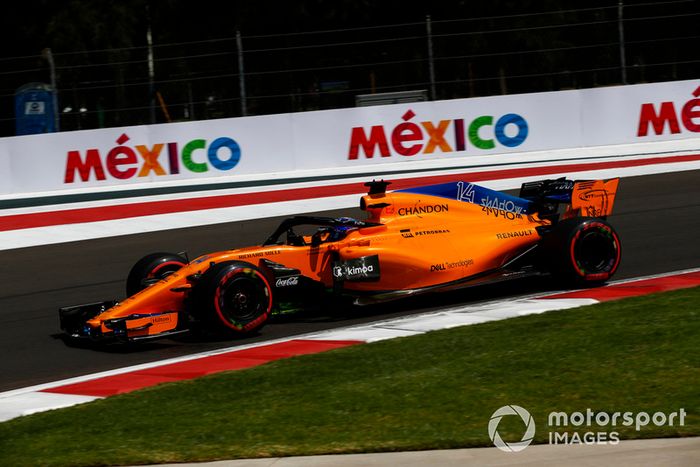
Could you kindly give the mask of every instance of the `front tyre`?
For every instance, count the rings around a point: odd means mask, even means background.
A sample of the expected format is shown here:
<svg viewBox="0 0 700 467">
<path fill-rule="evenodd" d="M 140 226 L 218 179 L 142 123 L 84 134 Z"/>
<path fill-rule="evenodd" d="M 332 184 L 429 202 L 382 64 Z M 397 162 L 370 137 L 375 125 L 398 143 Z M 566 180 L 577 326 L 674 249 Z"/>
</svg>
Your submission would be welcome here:
<svg viewBox="0 0 700 467">
<path fill-rule="evenodd" d="M 207 328 L 218 333 L 235 334 L 249 333 L 259 329 L 265 324 L 272 310 L 273 304 L 272 290 L 263 273 L 256 267 L 248 263 L 235 261 L 215 264 L 203 274 L 193 290 L 191 300 L 191 314 L 199 319 Z"/>
<path fill-rule="evenodd" d="M 570 284 L 578 286 L 593 286 L 598 285 L 610 279 L 616 271 L 620 263 L 621 257 L 621 244 L 618 236 L 613 227 L 604 220 L 595 218 L 575 218 L 565 220 L 557 224 L 544 240 L 542 245 L 543 259 L 554 276 Z"/>
<path fill-rule="evenodd" d="M 178 270 L 187 264 L 187 259 L 182 256 L 177 254 L 160 252 L 147 255 L 139 260 L 132 268 L 127 278 L 126 287 L 127 296 L 131 296 L 144 289 L 149 285 L 158 281 Z"/>
</svg>

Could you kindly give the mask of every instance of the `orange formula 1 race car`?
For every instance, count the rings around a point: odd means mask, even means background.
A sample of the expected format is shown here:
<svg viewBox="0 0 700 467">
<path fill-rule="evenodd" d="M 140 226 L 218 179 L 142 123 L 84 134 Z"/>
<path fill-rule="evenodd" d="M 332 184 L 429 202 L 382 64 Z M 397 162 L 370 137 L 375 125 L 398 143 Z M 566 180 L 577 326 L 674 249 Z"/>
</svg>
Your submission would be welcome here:
<svg viewBox="0 0 700 467">
<path fill-rule="evenodd" d="M 360 305 L 427 292 L 446 290 L 537 274 L 550 274 L 575 286 L 597 285 L 611 278 L 620 264 L 621 244 L 614 228 L 604 220 L 611 212 L 619 179 L 604 181 L 574 181 L 561 179 L 524 183 L 517 197 L 465 182 L 457 182 L 386 192 L 388 182 L 368 182 L 369 193 L 361 198 L 360 208 L 367 213 L 367 220 L 302 216 L 287 218 L 261 245 L 207 254 L 190 261 L 180 254 L 154 253 L 137 262 L 126 279 L 127 299 L 60 308 L 61 328 L 71 337 L 97 340 L 110 339 L 129 341 L 168 336 L 198 327 L 232 333 L 247 333 L 261 328 L 273 313 L 305 306 L 324 297 L 347 298 Z"/>
</svg>

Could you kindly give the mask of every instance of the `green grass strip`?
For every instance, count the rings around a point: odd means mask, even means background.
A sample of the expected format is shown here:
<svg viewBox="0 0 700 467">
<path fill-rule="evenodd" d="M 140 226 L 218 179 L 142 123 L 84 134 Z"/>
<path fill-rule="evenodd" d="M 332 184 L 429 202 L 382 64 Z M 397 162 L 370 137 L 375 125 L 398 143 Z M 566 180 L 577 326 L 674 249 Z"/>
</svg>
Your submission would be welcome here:
<svg viewBox="0 0 700 467">
<path fill-rule="evenodd" d="M 0 424 L 0 465 L 105 465 L 195 461 L 255 457 L 492 446 L 486 429 L 493 410 L 510 403 L 530 410 L 539 428 L 534 442 L 548 442 L 547 416 L 551 411 L 662 412 L 669 413 L 685 408 L 685 426 L 595 428 L 594 431 L 615 429 L 621 439 L 700 435 L 700 287 L 568 310 L 434 332 L 279 361 L 255 368 L 163 385 L 62 410 L 19 418 Z M 519 440 L 524 427 L 517 417 L 504 417 L 498 431 L 508 440 Z"/>
</svg>

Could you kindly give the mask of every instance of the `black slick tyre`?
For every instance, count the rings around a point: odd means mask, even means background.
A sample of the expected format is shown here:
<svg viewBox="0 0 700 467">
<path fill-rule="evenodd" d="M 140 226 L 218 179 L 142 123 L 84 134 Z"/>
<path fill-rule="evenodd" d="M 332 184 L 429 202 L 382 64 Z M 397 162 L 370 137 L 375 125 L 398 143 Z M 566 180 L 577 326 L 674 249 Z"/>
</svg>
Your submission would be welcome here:
<svg viewBox="0 0 700 467">
<path fill-rule="evenodd" d="M 621 258 L 621 243 L 617 234 L 612 226 L 604 220 L 596 218 L 575 218 L 562 221 L 555 225 L 553 229 L 542 241 L 542 260 L 554 277 L 568 285 L 579 286 L 594 286 L 602 284 L 613 276 L 619 266 Z"/>
<path fill-rule="evenodd" d="M 190 313 L 200 321 L 206 329 L 218 334 L 246 334 L 260 329 L 265 323 L 269 317 L 273 307 L 272 289 L 265 275 L 256 267 L 246 262 L 231 261 L 212 265 L 198 280 L 192 292 L 189 303 Z"/>
</svg>

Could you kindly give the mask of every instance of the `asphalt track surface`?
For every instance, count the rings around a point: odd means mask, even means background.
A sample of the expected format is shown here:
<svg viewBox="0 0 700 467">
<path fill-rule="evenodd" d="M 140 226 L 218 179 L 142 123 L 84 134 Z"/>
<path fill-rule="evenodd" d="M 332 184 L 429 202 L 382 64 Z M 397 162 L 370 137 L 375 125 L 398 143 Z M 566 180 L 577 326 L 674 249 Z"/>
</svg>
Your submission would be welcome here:
<svg viewBox="0 0 700 467">
<path fill-rule="evenodd" d="M 280 222 L 280 218 L 266 219 L 19 249 L 0 251 L 0 392 L 91 373 L 221 348 L 428 311 L 455 304 L 475 303 L 533 292 L 550 290 L 550 282 L 541 278 L 528 279 L 405 300 L 366 308 L 345 310 L 324 310 L 274 319 L 256 335 L 236 340 L 214 340 L 193 336 L 156 341 L 136 346 L 112 346 L 101 348 L 83 348 L 67 345 L 59 334 L 57 307 L 123 297 L 125 278 L 134 262 L 144 255 L 156 251 L 187 251 L 191 258 L 207 252 L 261 243 Z M 623 260 L 615 280 L 696 267 L 700 266 L 700 170 L 625 178 L 621 181 L 613 215 L 609 219 L 622 238 Z M 359 209 L 322 213 L 331 216 L 348 215 L 363 218 Z"/>
</svg>

